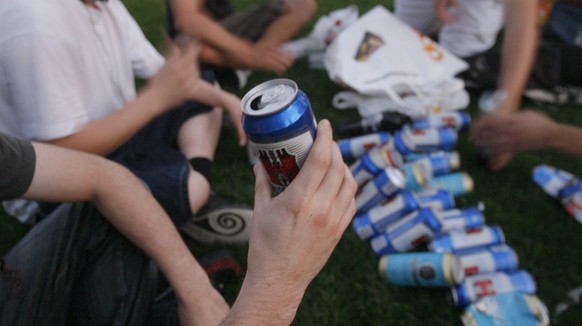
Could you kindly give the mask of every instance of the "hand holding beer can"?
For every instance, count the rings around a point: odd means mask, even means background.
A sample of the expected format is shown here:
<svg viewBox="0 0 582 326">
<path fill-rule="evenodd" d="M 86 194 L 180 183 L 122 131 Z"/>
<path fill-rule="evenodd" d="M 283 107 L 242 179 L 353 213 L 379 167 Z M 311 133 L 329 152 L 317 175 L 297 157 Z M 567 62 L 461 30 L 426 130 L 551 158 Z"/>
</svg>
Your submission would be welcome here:
<svg viewBox="0 0 582 326">
<path fill-rule="evenodd" d="M 243 98 L 241 104 L 243 115 L 243 127 L 249 138 L 249 145 L 256 157 L 258 157 L 268 173 L 270 182 L 275 195 L 279 194 L 288 186 L 298 173 L 305 161 L 313 143 L 316 133 L 317 124 L 307 97 L 298 87 L 294 81 L 284 78 L 267 81 L 251 89 Z"/>
</svg>

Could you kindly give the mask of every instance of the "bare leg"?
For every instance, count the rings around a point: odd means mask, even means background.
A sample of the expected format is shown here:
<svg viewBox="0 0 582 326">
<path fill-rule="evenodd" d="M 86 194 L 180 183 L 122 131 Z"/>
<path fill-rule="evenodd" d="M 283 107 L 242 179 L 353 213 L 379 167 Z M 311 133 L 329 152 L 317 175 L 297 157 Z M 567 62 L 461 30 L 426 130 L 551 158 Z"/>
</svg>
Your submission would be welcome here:
<svg viewBox="0 0 582 326">
<path fill-rule="evenodd" d="M 275 20 L 267 29 L 259 41 L 260 42 L 267 42 L 284 43 L 294 37 L 310 20 L 315 14 L 317 10 L 317 3 L 313 0 L 286 0 L 284 10 L 280 17 Z"/>
<path fill-rule="evenodd" d="M 220 135 L 222 119 L 222 109 L 216 108 L 207 113 L 197 115 L 186 121 L 182 126 L 178 134 L 178 145 L 181 151 L 188 159 L 196 157 L 206 158 L 212 161 L 214 157 Z M 211 190 L 211 186 L 206 178 L 196 171 L 191 170 L 189 175 L 188 186 L 189 199 L 192 212 L 197 212 L 207 201 Z"/>
</svg>

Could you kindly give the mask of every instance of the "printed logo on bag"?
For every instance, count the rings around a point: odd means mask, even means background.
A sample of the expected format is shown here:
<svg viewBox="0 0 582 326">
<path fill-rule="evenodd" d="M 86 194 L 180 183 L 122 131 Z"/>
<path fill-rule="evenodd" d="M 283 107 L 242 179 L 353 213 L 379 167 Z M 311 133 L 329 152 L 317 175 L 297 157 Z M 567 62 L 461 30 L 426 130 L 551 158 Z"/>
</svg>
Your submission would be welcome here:
<svg viewBox="0 0 582 326">
<path fill-rule="evenodd" d="M 382 38 L 375 34 L 368 32 L 367 31 L 358 48 L 355 58 L 358 61 L 362 62 L 366 62 L 374 52 L 375 52 L 385 44 Z"/>
<path fill-rule="evenodd" d="M 418 33 L 420 38 L 420 41 L 423 47 L 423 50 L 428 54 L 430 58 L 436 61 L 441 61 L 443 58 L 443 53 L 442 51 L 431 38 L 421 33 Z"/>
</svg>

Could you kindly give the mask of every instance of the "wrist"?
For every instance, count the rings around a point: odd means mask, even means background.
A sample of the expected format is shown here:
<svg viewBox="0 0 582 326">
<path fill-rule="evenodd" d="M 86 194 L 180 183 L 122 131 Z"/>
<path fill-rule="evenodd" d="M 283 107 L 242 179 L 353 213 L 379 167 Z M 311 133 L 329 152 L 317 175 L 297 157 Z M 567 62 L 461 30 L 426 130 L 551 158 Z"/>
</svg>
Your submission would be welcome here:
<svg viewBox="0 0 582 326">
<path fill-rule="evenodd" d="M 244 321 L 246 320 L 256 324 L 264 322 L 274 325 L 289 325 L 295 317 L 298 308 L 304 295 L 307 286 L 300 283 L 296 284 L 293 282 L 283 282 L 278 278 L 257 278 L 247 275 L 244 281 L 237 299 L 232 308 L 237 318 Z"/>
</svg>

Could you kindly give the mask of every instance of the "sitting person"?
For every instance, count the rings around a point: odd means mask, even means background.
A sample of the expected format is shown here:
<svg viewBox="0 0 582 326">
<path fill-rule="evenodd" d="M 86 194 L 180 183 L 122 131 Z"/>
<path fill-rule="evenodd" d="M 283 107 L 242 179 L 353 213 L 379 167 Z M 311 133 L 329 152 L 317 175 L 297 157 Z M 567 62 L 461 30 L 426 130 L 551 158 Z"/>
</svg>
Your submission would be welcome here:
<svg viewBox="0 0 582 326">
<path fill-rule="evenodd" d="M 188 226 L 186 233 L 201 242 L 247 242 L 252 209 L 243 205 L 223 204 L 212 191 L 212 165 L 220 135 L 223 110 L 228 112 L 237 131 L 241 147 L 247 142 L 241 122 L 240 98 L 215 86 L 213 74 L 200 75 L 197 65 L 195 45 L 181 39 L 179 44 L 171 44 L 167 57 L 162 57 L 147 39 L 120 0 L 98 1 L 93 0 L 73 1 L 68 0 L 46 1 L 35 0 L 23 2 L 1 2 L 0 7 L 0 28 L 5 32 L 0 40 L 0 85 L 4 88 L 0 94 L 0 131 L 15 137 L 44 142 L 105 156 L 125 166 L 143 180 L 178 227 Z M 31 223 L 49 212 L 52 206 L 13 201 L 4 204 L 7 211 L 24 222 Z M 239 218 L 241 229 L 224 230 L 218 221 L 224 213 Z M 136 95 L 135 78 L 148 79 L 148 84 Z M 194 101 L 183 106 L 184 101 Z"/>
<path fill-rule="evenodd" d="M 229 68 L 273 71 L 278 74 L 285 72 L 294 62 L 294 55 L 282 49 L 282 45 L 295 36 L 301 29 L 316 14 L 317 6 L 315 0 L 273 0 L 264 5 L 245 12 L 235 12 L 227 0 L 167 0 L 170 26 L 170 34 L 176 33 L 186 33 L 199 39 L 203 45 L 200 55 L 200 61 L 216 68 Z M 241 81 L 240 88 L 244 86 Z"/>
</svg>

